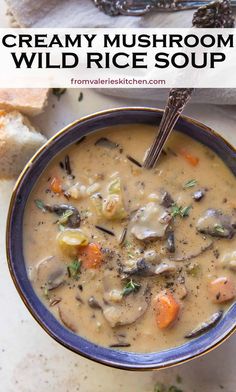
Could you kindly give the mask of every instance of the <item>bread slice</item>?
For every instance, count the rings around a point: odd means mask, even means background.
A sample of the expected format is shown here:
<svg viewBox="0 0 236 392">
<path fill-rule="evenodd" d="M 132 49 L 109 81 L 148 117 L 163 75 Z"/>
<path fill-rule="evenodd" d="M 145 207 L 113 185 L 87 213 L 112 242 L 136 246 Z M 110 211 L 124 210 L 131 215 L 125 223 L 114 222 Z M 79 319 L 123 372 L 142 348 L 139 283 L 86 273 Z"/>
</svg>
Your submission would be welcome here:
<svg viewBox="0 0 236 392">
<path fill-rule="evenodd" d="M 31 89 L 13 89 L 0 89 L 0 109 L 9 110 L 18 110 L 21 112 L 30 116 L 34 116 L 40 114 L 43 110 L 47 103 L 48 97 L 49 89 L 35 89 L 37 88 Z"/>
<path fill-rule="evenodd" d="M 0 111 L 0 178 L 9 178 L 17 176 L 34 153 L 46 142 L 46 138 L 34 128 L 27 118 L 17 111 L 6 112 L 8 111 Z"/>
</svg>

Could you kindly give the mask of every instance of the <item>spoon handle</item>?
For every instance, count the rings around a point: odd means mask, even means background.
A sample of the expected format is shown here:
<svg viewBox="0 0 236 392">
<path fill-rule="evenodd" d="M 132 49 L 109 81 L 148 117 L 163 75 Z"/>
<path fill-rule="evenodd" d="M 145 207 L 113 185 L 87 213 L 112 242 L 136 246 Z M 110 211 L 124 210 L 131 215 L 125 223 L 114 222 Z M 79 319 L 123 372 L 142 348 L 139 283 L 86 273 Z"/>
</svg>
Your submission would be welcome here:
<svg viewBox="0 0 236 392">
<path fill-rule="evenodd" d="M 111 16 L 125 15 L 126 16 L 140 16 L 148 14 L 155 11 L 160 12 L 172 12 L 193 9 L 203 6 L 207 6 L 214 7 L 217 2 L 213 2 L 210 0 L 92 0 L 97 7 L 102 11 L 107 14 Z M 236 6 L 236 0 L 231 0 L 231 6 L 234 7 Z"/>
<path fill-rule="evenodd" d="M 158 159 L 162 151 L 163 147 L 178 119 L 191 97 L 194 88 L 174 88 L 170 90 L 168 99 L 161 122 L 159 131 L 145 159 L 143 166 L 148 169 L 152 168 L 155 166 Z"/>
</svg>

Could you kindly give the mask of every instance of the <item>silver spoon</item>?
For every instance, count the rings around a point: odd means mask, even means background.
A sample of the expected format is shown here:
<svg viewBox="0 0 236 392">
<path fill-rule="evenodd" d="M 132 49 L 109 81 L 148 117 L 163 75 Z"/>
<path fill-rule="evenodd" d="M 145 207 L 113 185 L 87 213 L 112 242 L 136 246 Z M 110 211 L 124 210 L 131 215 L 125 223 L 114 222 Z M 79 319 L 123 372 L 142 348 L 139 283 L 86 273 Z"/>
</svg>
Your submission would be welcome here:
<svg viewBox="0 0 236 392">
<path fill-rule="evenodd" d="M 197 8 L 201 6 L 206 6 L 210 4 L 212 0 L 92 0 L 97 7 L 102 11 L 107 14 L 111 16 L 125 15 L 126 16 L 141 16 L 149 13 L 154 11 L 163 12 L 170 12 L 188 10 Z M 231 6 L 236 6 L 236 0 L 231 0 Z"/>
<path fill-rule="evenodd" d="M 160 129 L 145 159 L 143 166 L 149 169 L 154 167 L 162 151 L 163 147 L 175 125 L 180 115 L 189 101 L 193 92 L 194 88 L 175 88 L 170 90 L 169 97 L 164 112 L 160 126 Z M 193 26 L 196 27 L 222 27 L 220 28 L 234 27 L 235 21 L 232 14 L 231 3 L 229 0 L 222 0 L 218 1 L 212 2 L 206 7 L 200 7 L 193 17 Z"/>
<path fill-rule="evenodd" d="M 168 99 L 163 116 L 161 122 L 159 131 L 145 159 L 143 166 L 148 169 L 153 168 L 155 165 L 162 151 L 164 145 L 169 136 L 173 129 L 180 115 L 189 101 L 193 92 L 194 88 L 174 88 L 170 90 Z"/>
</svg>

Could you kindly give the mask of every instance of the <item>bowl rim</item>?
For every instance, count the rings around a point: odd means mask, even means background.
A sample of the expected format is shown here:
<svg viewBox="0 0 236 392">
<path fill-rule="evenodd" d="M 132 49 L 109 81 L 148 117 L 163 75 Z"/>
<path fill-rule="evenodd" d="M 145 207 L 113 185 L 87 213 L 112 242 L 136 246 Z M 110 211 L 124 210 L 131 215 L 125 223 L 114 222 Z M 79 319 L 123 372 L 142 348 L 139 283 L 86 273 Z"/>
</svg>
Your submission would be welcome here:
<svg viewBox="0 0 236 392">
<path fill-rule="evenodd" d="M 88 120 L 93 120 L 100 116 L 119 113 L 124 111 L 137 112 L 163 113 L 163 109 L 154 108 L 152 107 L 133 106 L 131 107 L 121 107 L 103 110 L 82 117 L 70 123 L 55 134 L 35 153 L 25 166 L 18 178 L 13 188 L 7 216 L 6 233 L 6 252 L 8 267 L 10 274 L 16 289 L 23 302 L 32 316 L 48 335 L 60 344 L 71 351 L 96 362 L 110 367 L 133 371 L 143 371 L 164 369 L 185 363 L 202 356 L 210 352 L 219 346 L 231 336 L 236 330 L 236 321 L 224 335 L 211 342 L 206 348 L 191 355 L 185 356 L 159 364 L 147 363 L 141 365 L 133 363 L 123 363 L 118 360 L 111 360 L 104 358 L 94 356 L 92 353 L 80 351 L 79 347 L 75 347 L 65 341 L 50 329 L 46 326 L 46 322 L 39 317 L 36 311 L 31 305 L 20 284 L 14 271 L 10 245 L 11 244 L 10 231 L 12 213 L 16 202 L 17 192 L 21 185 L 29 169 L 41 153 L 45 151 L 48 147 L 62 135 L 74 127 Z M 198 127 L 207 133 L 213 135 L 218 139 L 232 151 L 236 154 L 236 148 L 221 135 L 211 128 L 202 123 L 197 120 L 181 114 L 180 118 L 186 122 Z M 91 346 L 100 348 L 106 351 L 113 351 L 116 353 L 127 353 L 120 350 L 112 350 L 109 348 L 105 348 L 87 340 L 79 335 L 76 336 L 81 339 L 90 344 Z M 167 350 L 149 353 L 141 353 L 129 352 L 129 354 L 143 356 L 154 354 L 161 353 L 183 347 L 185 343 Z M 228 309 L 231 309 L 236 303 L 235 303 Z M 103 128 L 97 128 L 96 131 Z M 60 326 L 65 329 L 63 325 Z"/>
</svg>

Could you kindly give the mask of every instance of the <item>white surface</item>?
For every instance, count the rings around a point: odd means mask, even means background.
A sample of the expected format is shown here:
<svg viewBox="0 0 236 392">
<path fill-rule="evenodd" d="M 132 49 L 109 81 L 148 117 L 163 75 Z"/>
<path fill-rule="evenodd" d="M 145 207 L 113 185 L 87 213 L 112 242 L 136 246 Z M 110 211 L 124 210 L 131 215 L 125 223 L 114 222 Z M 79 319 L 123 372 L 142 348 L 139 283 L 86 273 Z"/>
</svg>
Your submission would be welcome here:
<svg viewBox="0 0 236 392">
<path fill-rule="evenodd" d="M 180 375 L 183 379 L 182 387 L 184 392 L 236 392 L 235 360 L 236 354 L 236 336 L 232 337 L 219 348 L 204 357 L 175 368 L 155 372 L 135 373 L 111 369 L 95 364 L 68 351 L 52 340 L 35 322 L 22 303 L 12 283 L 6 263 L 4 239 L 5 221 L 13 181 L 0 182 L 0 220 L 1 224 L 0 243 L 0 337 L 0 392 L 129 392 L 153 392 L 155 382 L 162 380 L 169 384 L 176 383 L 176 374 Z M 98 110 L 118 106 L 131 105 L 135 102 L 103 97 L 94 91 L 85 90 L 83 102 L 78 102 L 79 91 L 70 91 L 65 94 L 58 103 L 55 97 L 51 98 L 47 111 L 47 115 L 41 115 L 35 121 L 43 129 L 47 135 L 51 135 L 71 121 L 84 115 Z M 232 142 L 236 145 L 235 124 L 235 108 L 231 107 L 226 111 L 222 108 L 201 105 L 188 108 L 187 113 L 220 131 Z M 0 0 L 0 27 L 7 23 L 4 17 L 4 10 Z"/>
</svg>

